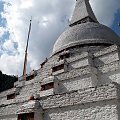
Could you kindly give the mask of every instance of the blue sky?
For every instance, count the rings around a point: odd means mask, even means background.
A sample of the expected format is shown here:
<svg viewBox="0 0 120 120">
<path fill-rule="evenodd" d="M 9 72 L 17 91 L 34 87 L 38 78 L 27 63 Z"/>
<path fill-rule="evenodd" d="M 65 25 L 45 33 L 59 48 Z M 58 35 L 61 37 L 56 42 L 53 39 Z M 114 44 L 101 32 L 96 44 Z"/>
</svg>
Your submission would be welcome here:
<svg viewBox="0 0 120 120">
<path fill-rule="evenodd" d="M 0 26 L 4 26 L 5 28 L 6 20 L 1 17 L 1 13 L 0 15 Z M 4 5 L 4 4 L 1 0 L 0 2 L 0 13 L 3 12 L 4 8 L 3 9 Z"/>
<path fill-rule="evenodd" d="M 3 10 L 3 2 L 0 1 L 0 14 Z M 3 21 L 2 23 L 3 20 L 1 16 L 1 13 L 0 15 L 0 26 L 3 26 Z"/>
<path fill-rule="evenodd" d="M 120 37 L 120 26 L 118 26 L 118 23 L 120 23 L 120 10 L 117 10 L 119 11 L 115 14 L 115 18 L 112 26 L 111 27 Z"/>
<path fill-rule="evenodd" d="M 5 31 L 7 32 L 3 32 L 5 33 L 1 36 L 0 37 L 0 43 L 4 43 L 7 38 L 8 40 L 9 36 L 9 32 Z M 6 19 L 1 16 L 1 15 L 0 13 L 0 28 L 1 27 L 5 28 L 6 26 Z M 0 1 L 0 12 L 1 13 L 3 12 L 4 8 L 4 2 Z"/>
<path fill-rule="evenodd" d="M 68 24 L 68 20 L 70 17 L 73 10 L 75 4 L 75 0 L 51 0 L 53 1 L 47 0 L 0 0 L 0 70 L 7 74 L 21 75 L 23 67 L 24 53 L 26 42 L 28 30 L 29 23 L 29 19 L 33 16 L 32 29 L 31 31 L 29 47 L 28 52 L 28 66 L 27 70 L 29 71 L 33 69 L 38 69 L 41 62 L 47 57 L 51 55 L 52 49 L 55 42 L 61 33 L 67 28 Z M 101 23 L 111 27 L 120 37 L 120 27 L 118 27 L 118 22 L 120 22 L 120 0 L 109 0 L 109 2 L 104 0 L 90 0 L 93 10 L 94 11 L 96 16 L 100 22 Z"/>
<path fill-rule="evenodd" d="M 3 11 L 3 3 L 4 2 L 0 1 L 0 11 Z"/>
</svg>

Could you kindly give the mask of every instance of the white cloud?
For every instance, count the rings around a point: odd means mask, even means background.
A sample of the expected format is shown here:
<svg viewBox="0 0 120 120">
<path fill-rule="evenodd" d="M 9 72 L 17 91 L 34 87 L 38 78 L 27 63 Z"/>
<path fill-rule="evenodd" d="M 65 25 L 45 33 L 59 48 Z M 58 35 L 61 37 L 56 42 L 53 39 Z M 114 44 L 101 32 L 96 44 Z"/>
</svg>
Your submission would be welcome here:
<svg viewBox="0 0 120 120">
<path fill-rule="evenodd" d="M 8 41 L 4 42 L 3 47 L 4 49 L 12 51 L 10 50 L 14 51 L 15 47 L 14 49 L 14 43 L 10 40 L 6 40 Z"/>
<path fill-rule="evenodd" d="M 0 58 L 0 68 L 4 73 L 11 74 L 18 74 L 20 75 L 22 73 L 24 54 L 28 30 L 29 22 L 29 18 L 33 17 L 31 34 L 30 36 L 30 40 L 28 54 L 28 72 L 30 68 L 31 69 L 38 69 L 41 62 L 42 61 L 51 54 L 52 48 L 54 43 L 58 37 L 66 28 L 68 24 L 68 19 L 70 18 L 73 8 L 74 8 L 75 0 L 23 0 L 1 0 L 5 2 L 4 11 L 2 15 L 6 20 L 7 21 L 7 25 L 5 29 L 9 30 L 10 36 L 8 41 L 7 41 L 3 44 L 3 48 L 9 51 L 13 51 L 14 54 L 12 55 L 5 52 Z M 113 21 L 115 13 L 117 12 L 118 8 L 120 8 L 119 4 L 119 0 L 109 0 L 109 2 L 104 0 L 90 0 L 91 4 L 99 21 L 107 25 L 111 25 Z M 17 49 L 16 47 L 15 49 L 14 42 L 19 44 L 18 45 Z M 5 33 L 0 33 L 3 34 Z"/>
<path fill-rule="evenodd" d="M 35 0 L 21 0 L 20 3 L 21 1 L 20 7 L 23 9 L 27 9 L 28 7 L 28 10 L 31 6 L 32 8 L 35 2 L 33 1 Z"/>
<path fill-rule="evenodd" d="M 90 0 L 90 2 L 94 11 L 95 11 L 95 14 L 99 21 L 99 22 L 108 26 L 111 26 L 114 20 L 115 16 L 116 12 L 117 14 L 118 9 L 120 9 L 120 0 Z"/>
<path fill-rule="evenodd" d="M 17 75 L 17 74 L 21 72 L 22 66 L 21 62 L 22 58 L 21 57 L 17 55 L 15 56 L 11 56 L 5 53 L 5 54 L 2 55 L 0 59 L 0 68 L 1 66 L 0 70 L 1 68 L 3 72 L 9 74 L 13 74 L 13 73 Z"/>
</svg>

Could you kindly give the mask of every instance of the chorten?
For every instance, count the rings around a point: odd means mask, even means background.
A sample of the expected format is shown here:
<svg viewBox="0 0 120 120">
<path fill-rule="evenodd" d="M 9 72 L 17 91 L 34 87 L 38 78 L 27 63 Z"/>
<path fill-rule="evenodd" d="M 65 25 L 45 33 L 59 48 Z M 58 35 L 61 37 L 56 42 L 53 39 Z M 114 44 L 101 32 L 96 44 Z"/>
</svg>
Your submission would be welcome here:
<svg viewBox="0 0 120 120">
<path fill-rule="evenodd" d="M 26 82 L 23 76 L 19 77 L 18 81 L 14 83 L 14 88 L 4 91 L 0 93 L 0 120 L 120 120 L 120 70 L 120 37 L 113 31 L 109 28 L 99 23 L 94 14 L 89 3 L 89 0 L 76 0 L 76 4 L 71 21 L 70 20 L 69 28 L 64 32 L 60 36 L 55 43 L 53 49 L 51 56 L 44 61 L 41 65 L 39 69 L 34 71 L 31 73 L 26 75 Z"/>
</svg>

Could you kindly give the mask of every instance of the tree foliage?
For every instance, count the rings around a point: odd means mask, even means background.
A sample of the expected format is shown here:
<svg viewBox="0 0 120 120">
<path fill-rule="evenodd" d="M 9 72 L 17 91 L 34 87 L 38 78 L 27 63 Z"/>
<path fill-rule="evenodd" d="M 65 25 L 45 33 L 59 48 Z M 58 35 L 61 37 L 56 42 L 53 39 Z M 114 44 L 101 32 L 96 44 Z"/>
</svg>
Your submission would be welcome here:
<svg viewBox="0 0 120 120">
<path fill-rule="evenodd" d="M 3 91 L 14 87 L 14 82 L 15 82 L 19 79 L 15 76 L 13 76 L 7 75 L 2 73 L 2 71 L 0 71 L 0 92 L 2 92 Z"/>
</svg>

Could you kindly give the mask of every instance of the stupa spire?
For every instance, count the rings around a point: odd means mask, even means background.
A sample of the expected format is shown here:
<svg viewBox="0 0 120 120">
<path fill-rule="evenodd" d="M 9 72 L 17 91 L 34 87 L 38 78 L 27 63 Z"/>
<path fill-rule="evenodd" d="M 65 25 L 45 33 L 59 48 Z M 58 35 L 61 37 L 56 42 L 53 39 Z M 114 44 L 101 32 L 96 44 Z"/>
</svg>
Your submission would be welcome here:
<svg viewBox="0 0 120 120">
<path fill-rule="evenodd" d="M 72 18 L 70 22 L 70 26 L 76 25 L 77 24 L 84 23 L 89 21 L 90 22 L 98 22 L 95 16 L 89 3 L 89 0 L 76 0 L 76 5 L 73 13 Z"/>
</svg>

